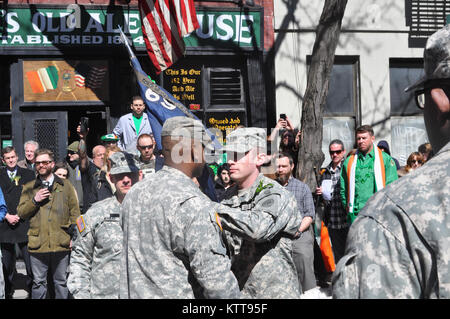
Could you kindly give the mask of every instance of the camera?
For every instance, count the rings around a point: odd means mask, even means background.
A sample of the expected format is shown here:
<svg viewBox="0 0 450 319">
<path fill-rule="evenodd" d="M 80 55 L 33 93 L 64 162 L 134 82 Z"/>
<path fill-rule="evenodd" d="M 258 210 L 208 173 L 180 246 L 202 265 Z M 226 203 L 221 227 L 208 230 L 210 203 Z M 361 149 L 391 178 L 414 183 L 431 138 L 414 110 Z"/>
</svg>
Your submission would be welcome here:
<svg viewBox="0 0 450 319">
<path fill-rule="evenodd" d="M 89 118 L 87 117 L 81 117 L 80 120 L 80 129 L 81 133 L 86 133 L 89 127 Z"/>
</svg>

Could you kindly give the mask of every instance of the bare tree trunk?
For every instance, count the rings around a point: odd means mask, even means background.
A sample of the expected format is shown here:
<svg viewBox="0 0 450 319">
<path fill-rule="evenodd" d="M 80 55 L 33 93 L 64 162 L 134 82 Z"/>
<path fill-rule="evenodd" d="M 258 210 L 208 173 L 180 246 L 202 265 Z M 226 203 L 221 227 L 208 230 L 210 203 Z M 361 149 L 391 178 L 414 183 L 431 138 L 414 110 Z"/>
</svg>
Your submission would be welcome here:
<svg viewBox="0 0 450 319">
<path fill-rule="evenodd" d="M 324 159 L 324 155 L 321 149 L 323 134 L 323 110 L 328 92 L 329 80 L 334 61 L 335 53 L 340 33 L 342 20 L 347 2 L 347 0 L 326 0 L 323 9 L 317 29 L 307 80 L 307 86 L 304 97 L 304 101 L 302 109 L 301 128 L 302 132 L 298 160 L 297 174 L 298 178 L 309 186 L 313 192 L 317 184 L 316 182 L 315 173 L 320 167 Z"/>
</svg>

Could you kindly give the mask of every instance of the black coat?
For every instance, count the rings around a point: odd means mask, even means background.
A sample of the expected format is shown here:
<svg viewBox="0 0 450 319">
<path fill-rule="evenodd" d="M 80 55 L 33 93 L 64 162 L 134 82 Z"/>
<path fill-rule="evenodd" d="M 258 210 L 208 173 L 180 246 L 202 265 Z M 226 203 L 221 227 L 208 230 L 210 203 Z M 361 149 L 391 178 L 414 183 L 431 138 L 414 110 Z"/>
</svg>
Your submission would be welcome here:
<svg viewBox="0 0 450 319">
<path fill-rule="evenodd" d="M 0 184 L 5 200 L 7 208 L 7 213 L 11 215 L 17 215 L 17 208 L 21 195 L 23 185 L 35 179 L 35 173 L 31 170 L 17 167 L 17 171 L 16 176 L 21 176 L 16 185 L 9 177 L 6 168 L 0 168 Z M 5 218 L 0 224 L 0 243 L 19 243 L 28 241 L 27 233 L 29 228 L 29 221 L 21 220 L 13 226 L 9 224 Z"/>
</svg>

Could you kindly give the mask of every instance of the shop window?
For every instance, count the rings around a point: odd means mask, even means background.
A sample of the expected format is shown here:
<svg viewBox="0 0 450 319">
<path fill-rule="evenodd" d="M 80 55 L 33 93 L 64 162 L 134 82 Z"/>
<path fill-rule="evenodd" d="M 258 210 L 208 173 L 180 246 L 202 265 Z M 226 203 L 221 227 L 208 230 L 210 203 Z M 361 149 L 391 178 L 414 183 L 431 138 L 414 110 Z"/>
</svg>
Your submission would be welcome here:
<svg viewBox="0 0 450 319">
<path fill-rule="evenodd" d="M 323 131 L 322 150 L 325 156 L 322 166 L 328 165 L 331 160 L 328 150 L 329 144 L 333 139 L 339 139 L 343 141 L 347 152 L 351 150 L 354 145 L 354 133 L 358 122 L 359 106 L 359 57 L 353 56 L 336 56 L 330 77 L 328 93 L 323 115 Z"/>
<path fill-rule="evenodd" d="M 162 82 L 164 88 L 189 109 L 215 133 L 219 141 L 224 142 L 227 134 L 239 125 L 247 125 L 246 97 L 246 93 L 244 84 L 245 80 L 245 69 L 242 61 L 233 57 L 222 57 L 219 62 L 216 57 L 203 57 L 201 58 L 193 58 L 188 61 L 181 61 L 172 67 L 163 71 Z"/>
<path fill-rule="evenodd" d="M 390 97 L 391 107 L 390 111 L 391 129 L 391 155 L 397 159 L 401 165 L 405 165 L 407 159 L 411 153 L 417 151 L 419 145 L 428 141 L 427 135 L 423 118 L 423 113 L 416 105 L 414 99 L 414 92 L 405 93 L 404 89 L 414 83 L 424 75 L 423 68 L 423 59 L 390 59 Z"/>
</svg>

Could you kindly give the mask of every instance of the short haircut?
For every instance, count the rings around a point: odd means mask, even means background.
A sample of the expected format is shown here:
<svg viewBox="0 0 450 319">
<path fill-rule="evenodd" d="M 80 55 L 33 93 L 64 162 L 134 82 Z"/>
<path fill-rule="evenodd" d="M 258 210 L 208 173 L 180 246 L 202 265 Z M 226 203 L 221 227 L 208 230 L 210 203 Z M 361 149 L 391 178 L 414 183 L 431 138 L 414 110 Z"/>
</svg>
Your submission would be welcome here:
<svg viewBox="0 0 450 319">
<path fill-rule="evenodd" d="M 131 98 L 131 103 L 132 105 L 134 101 L 138 100 L 142 100 L 144 103 L 144 100 L 140 95 L 136 95 Z"/>
<path fill-rule="evenodd" d="M 339 139 L 335 139 L 333 140 L 329 143 L 329 147 L 330 149 L 331 145 L 336 144 L 342 146 L 342 150 L 345 150 L 345 146 L 343 142 Z"/>
<path fill-rule="evenodd" d="M 2 157 L 7 153 L 9 153 L 13 151 L 14 151 L 17 157 L 17 153 L 14 147 L 12 146 L 8 146 L 4 148 L 3 148 L 1 152 Z"/>
<path fill-rule="evenodd" d="M 39 155 L 43 155 L 47 154 L 53 162 L 54 160 L 54 154 L 51 150 L 43 148 L 44 149 L 37 149 L 34 154 L 36 159 Z"/>
<path fill-rule="evenodd" d="M 369 125 L 361 125 L 363 126 L 359 126 L 356 130 L 356 134 L 361 133 L 366 133 L 366 132 L 368 133 L 372 136 L 374 136 L 374 132 L 373 128 Z"/>
<path fill-rule="evenodd" d="M 146 133 L 144 133 L 140 135 L 139 136 L 137 139 L 137 145 L 139 145 L 139 141 L 143 138 L 151 138 L 153 142 L 155 142 L 154 135 L 152 133 L 148 134 Z"/>
<path fill-rule="evenodd" d="M 38 150 L 39 146 L 38 142 L 37 142 L 33 140 L 28 140 L 30 141 L 26 141 L 24 144 L 24 150 L 27 144 L 31 144 L 36 146 L 36 150 L 37 148 Z"/>
<path fill-rule="evenodd" d="M 281 152 L 276 155 L 276 158 L 282 158 L 287 157 L 289 160 L 290 165 L 293 165 L 294 163 L 293 157 L 289 154 L 287 153 Z"/>
</svg>

